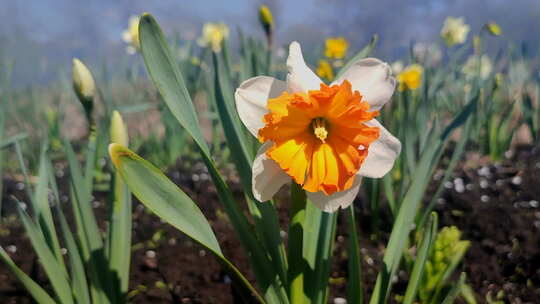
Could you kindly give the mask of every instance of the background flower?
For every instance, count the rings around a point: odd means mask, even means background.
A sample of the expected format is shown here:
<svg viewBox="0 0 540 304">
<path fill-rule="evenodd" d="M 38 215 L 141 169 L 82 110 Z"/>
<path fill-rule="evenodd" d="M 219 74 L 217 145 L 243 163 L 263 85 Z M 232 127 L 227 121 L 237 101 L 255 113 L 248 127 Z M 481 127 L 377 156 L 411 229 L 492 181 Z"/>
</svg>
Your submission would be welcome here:
<svg viewBox="0 0 540 304">
<path fill-rule="evenodd" d="M 445 41 L 448 46 L 452 46 L 457 44 L 461 44 L 465 42 L 470 29 L 468 25 L 464 23 L 464 18 L 447 17 L 441 30 L 441 36 Z"/>
<path fill-rule="evenodd" d="M 336 59 L 340 59 L 344 58 L 348 49 L 348 44 L 347 40 L 343 37 L 338 37 L 334 38 L 328 38 L 325 42 L 325 56 L 329 58 Z"/>
<path fill-rule="evenodd" d="M 223 41 L 229 37 L 229 29 L 227 25 L 223 23 L 206 23 L 203 27 L 202 32 L 202 36 L 198 40 L 198 44 L 202 47 L 211 47 L 214 52 L 220 52 L 222 47 Z"/>
</svg>

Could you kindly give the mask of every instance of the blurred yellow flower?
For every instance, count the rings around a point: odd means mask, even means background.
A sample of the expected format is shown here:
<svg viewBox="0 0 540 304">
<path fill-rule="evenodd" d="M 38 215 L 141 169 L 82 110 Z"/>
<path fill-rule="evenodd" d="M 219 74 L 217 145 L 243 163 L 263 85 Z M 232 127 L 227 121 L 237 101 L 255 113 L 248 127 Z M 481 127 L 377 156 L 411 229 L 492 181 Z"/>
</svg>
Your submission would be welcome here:
<svg viewBox="0 0 540 304">
<path fill-rule="evenodd" d="M 129 20 L 129 24 L 127 29 L 122 33 L 122 38 L 125 42 L 129 44 L 126 48 L 127 53 L 130 54 L 135 54 L 140 48 L 139 33 L 138 29 L 140 17 L 138 16 L 131 16 Z"/>
<path fill-rule="evenodd" d="M 445 41 L 448 46 L 452 46 L 457 44 L 461 44 L 465 42 L 468 34 L 470 30 L 470 27 L 464 23 L 464 18 L 447 17 L 441 30 L 441 36 Z"/>
<path fill-rule="evenodd" d="M 332 68 L 330 64 L 327 60 L 319 60 L 319 64 L 316 71 L 318 76 L 327 80 L 328 81 L 332 81 L 334 78 L 334 73 Z"/>
<path fill-rule="evenodd" d="M 341 59 L 345 57 L 348 48 L 348 44 L 347 40 L 343 37 L 337 37 L 335 38 L 330 38 L 326 39 L 325 44 L 325 56 L 329 58 L 337 59 Z"/>
<path fill-rule="evenodd" d="M 399 74 L 398 73 L 397 79 L 399 83 L 399 91 L 411 90 L 415 90 L 420 87 L 422 81 L 423 67 L 417 64 L 414 64 L 407 67 Z"/>
<path fill-rule="evenodd" d="M 211 47 L 214 52 L 220 52 L 222 47 L 223 41 L 229 37 L 229 29 L 227 25 L 223 23 L 206 23 L 203 27 L 202 32 L 202 36 L 198 40 L 198 44 L 202 47 Z"/>
<path fill-rule="evenodd" d="M 485 27 L 488 32 L 489 33 L 494 36 L 498 36 L 502 34 L 502 30 L 500 26 L 496 23 L 494 22 L 490 22 L 486 24 L 485 23 Z"/>
</svg>

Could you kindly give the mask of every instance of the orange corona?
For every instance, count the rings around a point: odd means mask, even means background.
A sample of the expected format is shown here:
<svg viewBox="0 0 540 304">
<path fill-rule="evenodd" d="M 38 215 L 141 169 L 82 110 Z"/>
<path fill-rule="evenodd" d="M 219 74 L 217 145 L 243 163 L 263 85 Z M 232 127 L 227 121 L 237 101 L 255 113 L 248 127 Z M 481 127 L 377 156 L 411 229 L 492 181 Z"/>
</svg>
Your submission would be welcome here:
<svg viewBox="0 0 540 304">
<path fill-rule="evenodd" d="M 358 91 L 352 91 L 351 84 L 346 80 L 339 85 L 329 86 L 321 83 L 319 90 L 312 90 L 304 94 L 283 92 L 279 97 L 268 100 L 267 107 L 269 111 L 264 117 L 265 126 L 259 130 L 258 137 L 261 142 L 271 141 L 274 145 L 266 152 L 267 156 L 277 162 L 282 169 L 307 191 L 312 192 L 321 191 L 328 195 L 349 189 L 353 184 L 355 176 L 369 152 L 369 145 L 379 137 L 379 128 L 364 124 L 378 115 L 379 111 L 370 111 L 370 104 L 364 100 Z"/>
</svg>

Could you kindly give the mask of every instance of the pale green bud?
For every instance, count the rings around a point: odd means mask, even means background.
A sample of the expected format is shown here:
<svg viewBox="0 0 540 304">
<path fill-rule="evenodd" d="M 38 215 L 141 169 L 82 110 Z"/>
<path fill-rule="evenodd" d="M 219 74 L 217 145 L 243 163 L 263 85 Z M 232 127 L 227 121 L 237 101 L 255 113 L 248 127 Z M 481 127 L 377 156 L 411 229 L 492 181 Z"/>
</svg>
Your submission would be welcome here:
<svg viewBox="0 0 540 304">
<path fill-rule="evenodd" d="M 77 95 L 83 104 L 85 103 L 92 102 L 95 95 L 95 84 L 94 79 L 91 73 L 87 67 L 79 59 L 75 58 L 73 59 L 72 76 L 74 89 Z"/>
<path fill-rule="evenodd" d="M 124 123 L 123 119 L 118 111 L 113 111 L 110 128 L 110 142 L 119 144 L 125 147 L 127 147 L 129 143 L 129 138 L 126 125 Z"/>
</svg>

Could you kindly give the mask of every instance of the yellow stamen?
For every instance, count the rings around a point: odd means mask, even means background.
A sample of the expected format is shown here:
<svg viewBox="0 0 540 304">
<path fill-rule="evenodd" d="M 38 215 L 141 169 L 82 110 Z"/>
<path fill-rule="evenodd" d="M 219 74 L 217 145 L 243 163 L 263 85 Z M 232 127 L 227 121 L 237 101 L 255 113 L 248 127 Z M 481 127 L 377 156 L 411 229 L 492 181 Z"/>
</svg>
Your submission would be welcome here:
<svg viewBox="0 0 540 304">
<path fill-rule="evenodd" d="M 328 135 L 328 132 L 326 126 L 326 121 L 322 118 L 318 117 L 320 118 L 315 118 L 312 123 L 314 133 L 316 137 L 324 143 Z"/>
</svg>

